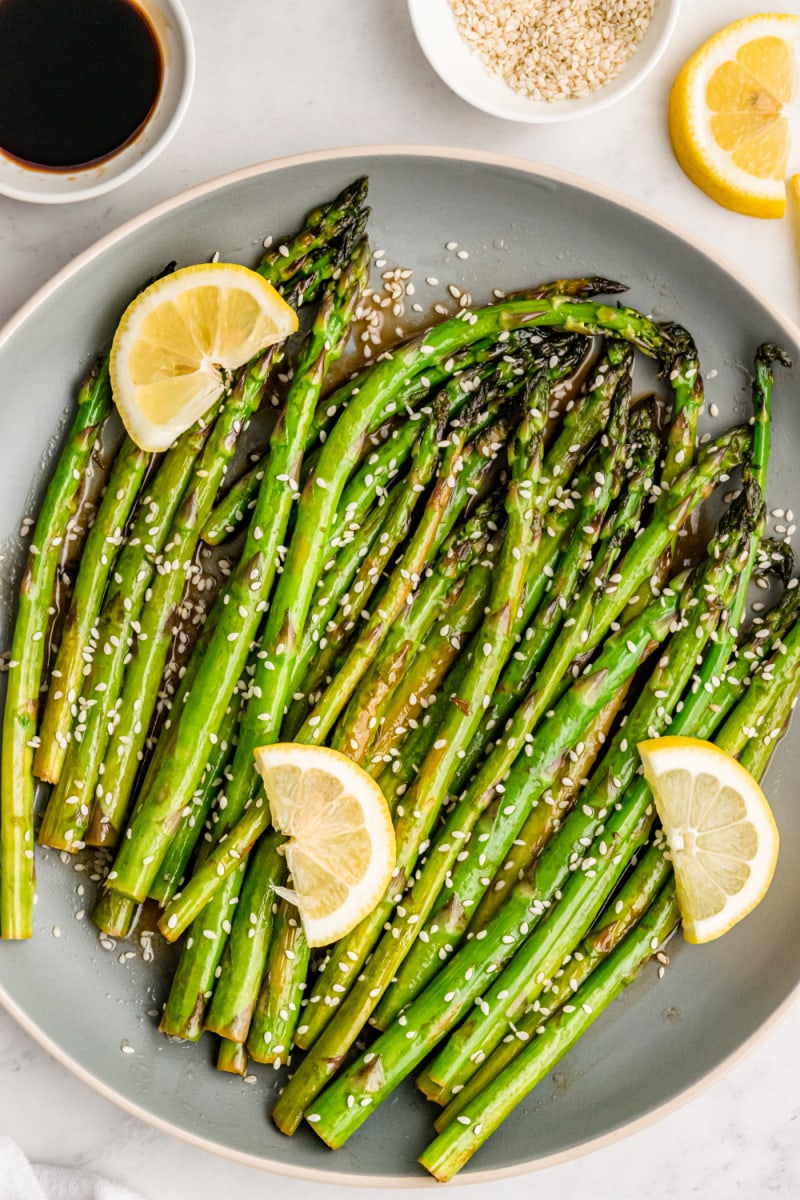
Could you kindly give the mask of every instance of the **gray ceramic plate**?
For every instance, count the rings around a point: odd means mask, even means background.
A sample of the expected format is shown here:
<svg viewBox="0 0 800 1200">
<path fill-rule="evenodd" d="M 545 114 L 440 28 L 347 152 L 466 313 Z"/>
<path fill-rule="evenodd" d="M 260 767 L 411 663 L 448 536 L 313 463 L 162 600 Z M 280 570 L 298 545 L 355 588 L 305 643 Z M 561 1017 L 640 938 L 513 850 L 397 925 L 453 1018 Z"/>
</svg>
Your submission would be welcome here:
<svg viewBox="0 0 800 1200">
<path fill-rule="evenodd" d="M 515 288 L 550 277 L 597 272 L 629 283 L 631 303 L 660 318 L 678 318 L 696 334 L 709 380 L 708 399 L 720 407 L 719 426 L 748 412 L 749 367 L 756 344 L 777 339 L 800 363 L 800 335 L 749 286 L 662 219 L 588 184 L 519 162 L 427 148 L 327 153 L 253 168 L 189 192 L 132 222 L 83 255 L 37 295 L 0 335 L 0 378 L 5 382 L 0 413 L 0 537 L 12 551 L 21 516 L 35 510 L 43 479 L 42 464 L 55 450 L 73 389 L 133 287 L 173 257 L 182 263 L 205 260 L 218 249 L 221 258 L 254 263 L 265 235 L 291 230 L 305 212 L 360 173 L 371 176 L 372 244 L 394 261 L 414 268 L 421 303 L 444 298 L 444 284 L 453 281 L 487 300 L 493 287 Z M 155 1013 L 164 995 L 166 960 L 145 963 L 139 943 L 129 961 L 99 945 L 90 925 L 75 915 L 90 904 L 92 884 L 53 854 L 40 856 L 36 937 L 28 944 L 0 945 L 0 1000 L 31 1034 L 88 1082 L 135 1114 L 196 1144 L 256 1166 L 328 1181 L 417 1185 L 427 1181 L 415 1158 L 430 1138 L 432 1109 L 410 1086 L 401 1089 L 336 1156 L 306 1129 L 291 1140 L 278 1135 L 266 1117 L 280 1079 L 264 1068 L 251 1086 L 214 1072 L 210 1045 L 171 1045 L 157 1034 Z M 719 943 L 701 949 L 675 941 L 664 980 L 649 968 L 476 1156 L 464 1176 L 480 1180 L 556 1162 L 637 1126 L 705 1083 L 755 1040 L 787 1004 L 800 979 L 800 941 L 794 933 L 800 904 L 800 814 L 794 784 L 800 773 L 800 740 L 791 734 L 780 748 L 767 780 L 783 837 L 776 880 L 759 910 Z M 800 425 L 795 408 L 798 372 L 777 388 L 771 503 L 800 510 Z M 9 604 L 19 547 L 4 563 L 1 647 L 8 645 Z M 444 249 L 451 239 L 470 254 L 465 260 Z M 443 280 L 438 290 L 423 283 L 428 275 Z"/>
</svg>

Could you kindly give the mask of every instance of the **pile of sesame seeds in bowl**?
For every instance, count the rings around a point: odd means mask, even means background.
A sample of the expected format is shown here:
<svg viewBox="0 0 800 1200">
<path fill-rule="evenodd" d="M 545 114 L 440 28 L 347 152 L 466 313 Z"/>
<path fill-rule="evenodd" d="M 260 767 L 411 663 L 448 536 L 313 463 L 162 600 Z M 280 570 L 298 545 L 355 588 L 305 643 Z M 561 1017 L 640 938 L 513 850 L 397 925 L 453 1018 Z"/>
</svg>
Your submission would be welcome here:
<svg viewBox="0 0 800 1200">
<path fill-rule="evenodd" d="M 409 0 L 409 12 L 417 38 L 432 67 L 455 93 L 481 110 L 502 118 L 533 123 L 559 121 L 595 112 L 632 91 L 648 74 L 662 55 L 677 22 L 680 0 Z"/>
<path fill-rule="evenodd" d="M 615 78 L 635 52 L 653 16 L 658 0 L 449 0 L 461 35 L 492 73 L 501 77 L 510 88 L 534 100 L 556 101 L 589 95 Z"/>
</svg>

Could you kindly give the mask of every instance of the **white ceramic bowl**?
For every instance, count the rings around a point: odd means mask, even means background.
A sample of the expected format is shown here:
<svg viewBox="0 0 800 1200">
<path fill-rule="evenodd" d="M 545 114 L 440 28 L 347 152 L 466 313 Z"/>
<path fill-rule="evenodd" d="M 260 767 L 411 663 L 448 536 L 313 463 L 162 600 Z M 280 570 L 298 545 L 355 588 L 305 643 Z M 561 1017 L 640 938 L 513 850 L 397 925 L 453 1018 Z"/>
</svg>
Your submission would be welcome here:
<svg viewBox="0 0 800 1200">
<path fill-rule="evenodd" d="M 465 101 L 497 117 L 528 123 L 550 123 L 574 118 L 598 111 L 632 91 L 650 72 L 664 51 L 678 19 L 680 0 L 658 0 L 653 17 L 642 40 L 624 68 L 614 80 L 587 96 L 561 101 L 536 101 L 514 91 L 499 78 L 490 73 L 477 54 L 470 49 L 458 31 L 449 0 L 409 0 L 409 12 L 418 41 L 430 64 L 448 86 Z"/>
<path fill-rule="evenodd" d="M 174 135 L 188 106 L 194 79 L 195 65 L 194 44 L 188 20 L 180 0 L 138 0 L 156 32 L 162 49 L 163 70 L 161 88 L 154 110 L 139 134 L 119 152 L 99 163 L 85 168 L 61 172 L 25 166 L 0 152 L 0 194 L 21 200 L 38 203 L 67 203 L 96 196 L 117 187 L 131 178 L 157 157 Z"/>
</svg>

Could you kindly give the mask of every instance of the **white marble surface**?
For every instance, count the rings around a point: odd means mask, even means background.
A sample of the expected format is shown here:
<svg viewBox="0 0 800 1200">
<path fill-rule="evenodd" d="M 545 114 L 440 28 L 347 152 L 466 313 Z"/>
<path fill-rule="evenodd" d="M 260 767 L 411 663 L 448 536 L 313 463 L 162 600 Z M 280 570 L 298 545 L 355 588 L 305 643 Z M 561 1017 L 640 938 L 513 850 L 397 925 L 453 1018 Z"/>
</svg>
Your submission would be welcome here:
<svg viewBox="0 0 800 1200">
<path fill-rule="evenodd" d="M 752 277 L 797 321 L 800 317 L 800 279 L 792 223 L 748 220 L 719 208 L 688 184 L 671 157 L 664 123 L 668 87 L 682 61 L 701 40 L 723 24 L 758 7 L 750 0 L 686 0 L 677 33 L 662 62 L 634 96 L 602 113 L 561 127 L 509 125 L 475 111 L 446 90 L 425 62 L 413 38 L 403 0 L 241 0 L 221 6 L 214 0 L 186 0 L 199 54 L 196 90 L 187 120 L 161 158 L 126 187 L 93 201 L 57 209 L 0 200 L 0 321 L 8 316 L 62 265 L 104 233 L 163 198 L 225 171 L 276 156 L 337 145 L 412 142 L 465 146 L 506 153 L 566 168 L 633 195 L 698 233 Z M 631 1200 L 645 1192 L 651 1200 L 702 1196 L 708 1200 L 800 1196 L 800 1008 L 795 1008 L 753 1053 L 710 1089 L 661 1122 L 585 1159 L 472 1192 L 482 1198 L 590 1194 L 597 1200 Z M 10 1134 L 35 1159 L 88 1167 L 138 1189 L 150 1200 L 217 1200 L 220 1195 L 284 1200 L 322 1195 L 322 1186 L 262 1175 L 176 1142 L 121 1112 L 70 1075 L 0 1012 L 0 1132 Z M 783 0 L 779 7 L 797 12 L 797 0 Z M 793 170 L 800 170 L 800 138 Z"/>
</svg>

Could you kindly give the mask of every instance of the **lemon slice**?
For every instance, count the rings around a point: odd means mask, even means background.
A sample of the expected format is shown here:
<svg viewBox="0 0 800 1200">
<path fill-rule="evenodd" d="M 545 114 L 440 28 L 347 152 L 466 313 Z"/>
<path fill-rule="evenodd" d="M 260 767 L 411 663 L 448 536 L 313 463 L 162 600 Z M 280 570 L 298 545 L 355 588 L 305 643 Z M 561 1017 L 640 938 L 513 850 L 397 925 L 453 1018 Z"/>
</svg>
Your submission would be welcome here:
<svg viewBox="0 0 800 1200">
<path fill-rule="evenodd" d="M 779 845 L 778 830 L 764 793 L 749 772 L 734 758 L 710 742 L 679 736 L 668 736 L 639 743 L 638 749 L 670 850 L 686 940 L 693 943 L 705 943 L 722 935 L 755 907 L 767 891 L 775 869 Z"/>
<path fill-rule="evenodd" d="M 789 13 L 753 15 L 732 23 L 707 41 L 685 65 L 672 86 L 669 108 L 670 140 L 679 163 L 691 180 L 721 205 L 741 213 L 767 218 L 781 217 L 785 210 L 785 176 L 790 144 L 790 129 L 786 111 L 795 93 L 796 73 L 795 41 L 800 18 Z"/>
<path fill-rule="evenodd" d="M 282 847 L 295 888 L 275 890 L 297 905 L 308 943 L 312 946 L 324 946 L 343 937 L 371 912 L 384 895 L 395 866 L 395 840 L 391 816 L 385 798 L 371 777 L 343 754 L 327 748 L 286 743 L 257 748 L 254 756 L 268 796 L 273 826 L 291 839 Z"/>
<path fill-rule="evenodd" d="M 164 450 L 217 402 L 232 372 L 255 356 L 258 352 L 294 333 L 299 322 L 295 313 L 272 286 L 257 273 L 237 264 L 213 263 L 186 267 L 159 279 L 141 292 L 125 310 L 113 340 L 109 366 L 114 399 L 129 435 L 140 448 L 152 451 Z"/>
</svg>

